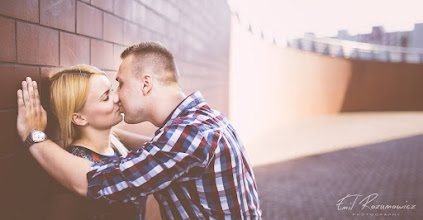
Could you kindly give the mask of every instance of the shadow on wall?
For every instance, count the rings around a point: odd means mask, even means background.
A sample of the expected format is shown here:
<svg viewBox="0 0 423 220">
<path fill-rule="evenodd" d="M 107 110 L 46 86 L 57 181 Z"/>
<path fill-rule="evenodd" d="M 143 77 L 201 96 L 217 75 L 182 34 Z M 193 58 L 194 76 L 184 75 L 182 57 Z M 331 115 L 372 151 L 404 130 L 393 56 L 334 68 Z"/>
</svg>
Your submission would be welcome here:
<svg viewBox="0 0 423 220">
<path fill-rule="evenodd" d="M 423 93 L 423 64 L 397 63 L 371 62 L 373 61 L 352 60 L 351 74 L 340 112 L 363 111 L 418 111 L 423 110 L 423 99 L 420 98 Z"/>
</svg>

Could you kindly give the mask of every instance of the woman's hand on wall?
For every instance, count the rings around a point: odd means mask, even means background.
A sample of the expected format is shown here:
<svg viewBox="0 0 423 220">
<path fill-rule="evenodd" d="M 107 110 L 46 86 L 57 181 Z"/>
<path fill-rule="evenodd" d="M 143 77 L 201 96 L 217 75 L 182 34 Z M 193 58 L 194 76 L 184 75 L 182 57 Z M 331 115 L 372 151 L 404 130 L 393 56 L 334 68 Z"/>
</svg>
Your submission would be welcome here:
<svg viewBox="0 0 423 220">
<path fill-rule="evenodd" d="M 22 88 L 17 91 L 18 112 L 17 121 L 17 130 L 20 137 L 23 142 L 32 130 L 39 130 L 44 131 L 46 127 L 47 123 L 47 114 L 43 107 L 41 106 L 37 83 L 27 76 L 26 81 L 22 81 Z"/>
</svg>

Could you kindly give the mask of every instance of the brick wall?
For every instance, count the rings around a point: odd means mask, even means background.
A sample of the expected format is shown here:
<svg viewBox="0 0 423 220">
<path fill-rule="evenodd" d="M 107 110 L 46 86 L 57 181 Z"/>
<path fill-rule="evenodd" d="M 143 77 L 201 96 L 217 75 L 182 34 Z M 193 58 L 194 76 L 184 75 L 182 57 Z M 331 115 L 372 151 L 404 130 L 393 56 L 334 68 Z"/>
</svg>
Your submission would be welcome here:
<svg viewBox="0 0 423 220">
<path fill-rule="evenodd" d="M 143 41 L 159 41 L 166 45 L 175 56 L 181 75 L 181 84 L 186 95 L 199 89 L 211 105 L 224 113 L 228 113 L 228 101 L 230 13 L 225 1 L 187 0 L 183 1 L 165 0 L 31 0 L 0 0 L 0 92 L 1 96 L 0 107 L 0 139 L 2 143 L 0 149 L 0 172 L 1 178 L 0 219 L 32 219 L 43 218 L 43 210 L 48 206 L 47 193 L 50 180 L 47 175 L 21 146 L 16 134 L 16 92 L 27 75 L 39 82 L 43 103 L 48 110 L 46 99 L 48 93 L 46 78 L 61 67 L 83 63 L 94 65 L 106 71 L 113 82 L 120 62 L 119 55 L 127 46 Z M 49 117 L 48 134 L 58 140 L 57 126 L 54 118 Z M 154 129 L 152 125 L 145 124 L 137 127 L 125 126 L 129 129 L 144 128 L 147 134 L 151 134 Z"/>
</svg>

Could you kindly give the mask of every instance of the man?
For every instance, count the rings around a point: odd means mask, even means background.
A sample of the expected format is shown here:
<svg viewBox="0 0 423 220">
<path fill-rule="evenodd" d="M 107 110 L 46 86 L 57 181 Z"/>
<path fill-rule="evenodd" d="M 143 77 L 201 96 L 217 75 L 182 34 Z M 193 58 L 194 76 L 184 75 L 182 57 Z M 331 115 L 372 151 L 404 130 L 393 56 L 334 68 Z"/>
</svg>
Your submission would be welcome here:
<svg viewBox="0 0 423 220">
<path fill-rule="evenodd" d="M 21 84 L 23 89 L 18 91 L 18 132 L 22 140 L 26 142 L 32 155 L 50 175 L 71 190 L 93 199 L 105 199 L 113 201 L 127 201 L 150 194 L 154 195 L 160 206 L 162 219 L 261 219 L 261 214 L 254 175 L 243 147 L 235 131 L 224 116 L 207 105 L 198 91 L 186 97 L 182 92 L 178 82 L 178 72 L 172 54 L 164 47 L 157 43 L 148 42 L 130 46 L 121 55 L 122 61 L 116 79 L 119 83 L 117 91 L 120 101 L 120 107 L 125 116 L 124 121 L 131 124 L 149 121 L 159 128 L 150 142 L 145 143 L 140 150 L 129 153 L 127 157 L 104 164 L 95 164 L 66 152 L 53 142 L 43 137 L 43 133 L 35 130 L 44 130 L 46 125 L 46 114 L 39 101 L 37 85 L 29 78 Z"/>
</svg>

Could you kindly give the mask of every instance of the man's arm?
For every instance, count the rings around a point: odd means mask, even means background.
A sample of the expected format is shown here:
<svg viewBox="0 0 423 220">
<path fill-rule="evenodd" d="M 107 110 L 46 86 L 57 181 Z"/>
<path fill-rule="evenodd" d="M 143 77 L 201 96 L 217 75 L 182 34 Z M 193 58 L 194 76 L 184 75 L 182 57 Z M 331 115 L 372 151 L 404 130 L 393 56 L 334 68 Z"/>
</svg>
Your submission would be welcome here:
<svg viewBox="0 0 423 220">
<path fill-rule="evenodd" d="M 82 158 L 72 155 L 50 140 L 34 144 L 28 149 L 32 155 L 44 169 L 60 183 L 69 189 L 81 195 L 86 196 L 87 192 L 88 184 L 86 176 L 90 168 L 93 163 Z M 22 83 L 22 90 L 18 90 L 17 95 L 18 106 L 17 127 L 18 133 L 22 141 L 24 141 L 31 131 L 36 129 L 39 130 L 44 131 L 47 123 L 47 115 L 40 103 L 40 99 L 36 82 L 31 80 L 29 77 L 24 81 Z"/>
<path fill-rule="evenodd" d="M 171 125 L 166 127 L 149 142 L 145 143 L 142 149 L 130 152 L 127 157 L 115 161 L 111 161 L 104 164 L 95 164 L 91 169 L 87 176 L 89 182 L 87 196 L 91 198 L 98 199 L 104 198 L 108 200 L 119 201 L 126 201 L 141 196 L 145 196 L 163 189 L 175 182 L 180 182 L 187 181 L 199 178 L 205 170 L 214 154 L 215 147 L 212 143 L 216 143 L 220 136 L 218 130 L 205 136 L 195 126 L 185 125 Z"/>
</svg>

